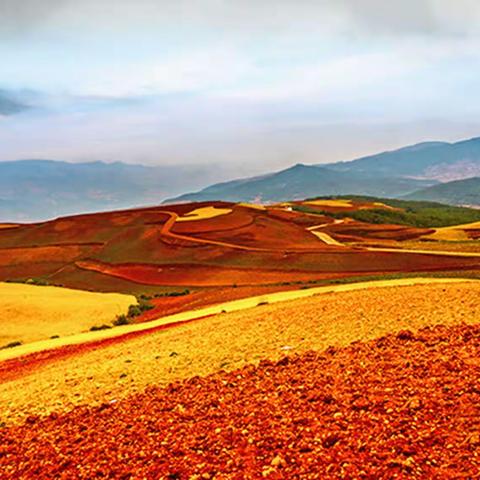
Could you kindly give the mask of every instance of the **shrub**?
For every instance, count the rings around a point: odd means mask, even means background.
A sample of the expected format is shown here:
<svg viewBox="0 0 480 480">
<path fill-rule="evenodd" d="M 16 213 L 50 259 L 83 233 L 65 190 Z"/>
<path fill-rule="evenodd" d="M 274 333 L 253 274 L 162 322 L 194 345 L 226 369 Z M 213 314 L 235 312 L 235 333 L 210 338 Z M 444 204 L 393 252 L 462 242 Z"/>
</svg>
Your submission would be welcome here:
<svg viewBox="0 0 480 480">
<path fill-rule="evenodd" d="M 155 298 L 170 297 L 174 297 L 186 295 L 190 294 L 190 290 L 189 289 L 185 289 L 185 290 L 178 292 L 168 292 L 155 294 L 153 297 Z"/>
<path fill-rule="evenodd" d="M 114 326 L 120 326 L 129 324 L 130 322 L 128 318 L 125 314 L 122 314 L 117 316 L 113 323 Z"/>
<path fill-rule="evenodd" d="M 22 342 L 20 341 L 14 341 L 7 344 L 0 348 L 3 349 L 4 349 L 16 347 L 22 345 Z"/>
<path fill-rule="evenodd" d="M 103 325 L 97 326 L 92 326 L 90 329 L 90 331 L 97 331 L 104 330 L 112 328 L 111 326 L 104 324 Z"/>
<path fill-rule="evenodd" d="M 130 305 L 128 309 L 128 317 L 129 317 L 133 318 L 138 316 L 141 315 L 142 311 L 139 305 Z"/>
</svg>

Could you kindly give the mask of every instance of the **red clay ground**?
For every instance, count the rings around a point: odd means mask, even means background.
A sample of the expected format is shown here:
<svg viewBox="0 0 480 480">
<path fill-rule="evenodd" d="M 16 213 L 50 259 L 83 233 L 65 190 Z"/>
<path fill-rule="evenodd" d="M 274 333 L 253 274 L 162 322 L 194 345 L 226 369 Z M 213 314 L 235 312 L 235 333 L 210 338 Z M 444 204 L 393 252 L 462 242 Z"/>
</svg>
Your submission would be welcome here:
<svg viewBox="0 0 480 480">
<path fill-rule="evenodd" d="M 156 293 L 177 287 L 202 288 L 232 285 L 269 285 L 285 282 L 309 281 L 338 276 L 354 276 L 370 274 L 464 270 L 480 270 L 480 259 L 427 255 L 400 251 L 402 242 L 420 237 L 429 231 L 390 225 L 377 226 L 355 222 L 336 222 L 327 215 L 313 215 L 289 210 L 288 206 L 277 205 L 261 209 L 224 202 L 204 202 L 74 216 L 41 223 L 0 230 L 0 280 L 22 280 L 39 277 L 55 285 L 98 291 L 121 291 L 127 293 Z M 177 216 L 183 217 L 190 212 L 204 207 L 225 209 L 230 212 L 212 218 L 177 222 Z M 307 228 L 324 225 L 317 233 L 325 233 L 340 242 L 355 242 L 358 246 L 328 244 Z M 367 252 L 362 246 L 372 246 L 372 242 L 381 246 L 399 246 L 399 252 Z M 372 208 L 377 205 L 366 202 L 355 202 L 346 209 Z M 333 206 L 330 211 L 340 208 Z"/>
<path fill-rule="evenodd" d="M 179 265 L 169 264 L 160 266 L 136 264 L 121 264 L 113 265 L 104 263 L 88 261 L 82 261 L 75 264 L 80 268 L 102 273 L 134 282 L 150 285 L 168 286 L 172 285 L 183 286 L 205 287 L 241 285 L 261 285 L 284 282 L 295 282 L 333 278 L 341 278 L 341 274 L 331 273 L 327 274 L 297 271 L 289 271 L 260 269 L 236 268 L 202 265 Z"/>
<path fill-rule="evenodd" d="M 360 242 L 374 239 L 402 241 L 416 239 L 434 232 L 434 229 L 426 229 L 386 224 L 380 225 L 370 224 L 363 222 L 351 220 L 327 226 L 324 230 L 338 240 L 344 242 Z"/>
<path fill-rule="evenodd" d="M 477 359 L 480 354 L 480 326 L 436 327 L 413 333 L 405 331 L 366 343 L 354 343 L 349 347 L 285 358 L 276 363 L 264 360 L 258 368 L 248 367 L 229 373 L 221 372 L 206 378 L 197 377 L 171 385 L 165 389 L 153 388 L 118 402 L 94 407 L 80 407 L 65 415 L 54 414 L 43 420 L 31 416 L 24 425 L 0 428 L 0 470 L 4 479 L 98 478 L 145 479 L 247 479 L 267 478 L 330 479 L 346 478 L 377 479 L 425 479 L 478 478 L 480 438 L 480 374 Z"/>
</svg>

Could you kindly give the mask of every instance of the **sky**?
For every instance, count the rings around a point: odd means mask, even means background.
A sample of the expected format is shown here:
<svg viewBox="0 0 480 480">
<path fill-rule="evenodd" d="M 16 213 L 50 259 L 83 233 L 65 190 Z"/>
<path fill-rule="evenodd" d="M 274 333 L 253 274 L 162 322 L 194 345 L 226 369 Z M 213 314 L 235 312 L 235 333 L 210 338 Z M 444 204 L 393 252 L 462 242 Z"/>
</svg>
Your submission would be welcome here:
<svg viewBox="0 0 480 480">
<path fill-rule="evenodd" d="M 222 164 L 256 173 L 300 163 L 315 164 L 349 159 L 426 140 L 454 141 L 480 135 L 480 107 L 478 85 L 480 74 L 480 3 L 476 0 L 403 0 L 397 3 L 380 0 L 89 0 L 0 0 L 0 161 L 28 158 L 44 158 L 69 161 L 120 161 L 153 165 L 180 164 Z"/>
</svg>

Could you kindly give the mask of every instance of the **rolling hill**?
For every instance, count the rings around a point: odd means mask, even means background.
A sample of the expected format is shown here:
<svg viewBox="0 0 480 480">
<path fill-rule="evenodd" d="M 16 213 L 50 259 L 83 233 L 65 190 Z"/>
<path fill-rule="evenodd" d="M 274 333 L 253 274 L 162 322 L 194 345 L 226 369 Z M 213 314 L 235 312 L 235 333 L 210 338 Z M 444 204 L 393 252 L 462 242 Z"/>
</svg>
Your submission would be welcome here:
<svg viewBox="0 0 480 480">
<path fill-rule="evenodd" d="M 408 195 L 404 198 L 415 200 L 420 200 L 433 201 L 450 204 L 474 206 L 480 206 L 480 176 L 468 179 L 449 182 L 429 187 L 418 191 Z"/>
<path fill-rule="evenodd" d="M 335 195 L 352 194 L 385 197 L 393 197 L 417 190 L 423 186 L 430 186 L 434 181 L 412 179 L 386 176 L 382 178 L 368 174 L 337 171 L 332 170 L 324 166 L 310 166 L 298 164 L 287 169 L 272 174 L 216 184 L 198 192 L 184 195 L 167 201 L 167 202 L 206 201 L 221 199 L 227 201 L 251 201 L 274 202 L 320 195 Z"/>
</svg>

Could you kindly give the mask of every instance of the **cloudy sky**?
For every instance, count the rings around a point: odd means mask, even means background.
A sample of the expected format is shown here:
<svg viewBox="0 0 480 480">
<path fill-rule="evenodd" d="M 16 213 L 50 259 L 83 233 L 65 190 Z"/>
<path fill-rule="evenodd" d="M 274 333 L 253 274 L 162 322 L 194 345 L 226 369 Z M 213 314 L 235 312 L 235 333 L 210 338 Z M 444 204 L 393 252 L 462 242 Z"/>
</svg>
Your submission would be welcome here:
<svg viewBox="0 0 480 480">
<path fill-rule="evenodd" d="M 478 99 L 478 80 L 480 76 L 480 3 L 476 0 L 295 0 L 0 0 L 0 160 L 27 158 L 47 158 L 72 161 L 100 160 L 150 164 L 207 163 L 242 164 L 251 173 L 298 163 L 319 163 L 342 160 L 429 139 L 450 141 L 480 135 L 480 103 Z"/>
</svg>

